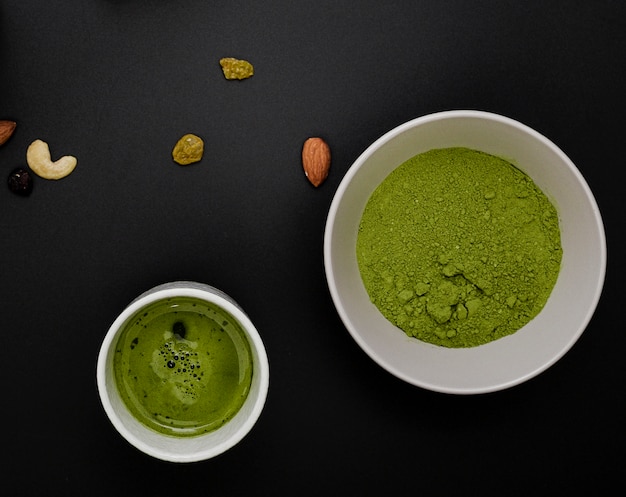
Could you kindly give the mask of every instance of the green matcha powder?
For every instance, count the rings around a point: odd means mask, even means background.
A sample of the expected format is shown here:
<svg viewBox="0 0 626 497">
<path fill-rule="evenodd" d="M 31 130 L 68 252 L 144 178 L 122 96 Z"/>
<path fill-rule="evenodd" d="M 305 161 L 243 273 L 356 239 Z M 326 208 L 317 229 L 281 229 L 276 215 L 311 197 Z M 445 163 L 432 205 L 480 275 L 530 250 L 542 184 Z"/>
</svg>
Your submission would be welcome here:
<svg viewBox="0 0 626 497">
<path fill-rule="evenodd" d="M 557 212 L 553 205 L 528 176 L 504 160 L 481 152 L 464 148 L 434 149 L 414 157 L 396 168 L 373 193 L 364 210 L 357 239 L 357 259 L 364 284 L 371 300 L 385 317 L 408 335 L 429 343 L 449 347 L 474 347 L 514 333 L 536 316 L 545 305 L 558 276 L 562 254 Z"/>
</svg>

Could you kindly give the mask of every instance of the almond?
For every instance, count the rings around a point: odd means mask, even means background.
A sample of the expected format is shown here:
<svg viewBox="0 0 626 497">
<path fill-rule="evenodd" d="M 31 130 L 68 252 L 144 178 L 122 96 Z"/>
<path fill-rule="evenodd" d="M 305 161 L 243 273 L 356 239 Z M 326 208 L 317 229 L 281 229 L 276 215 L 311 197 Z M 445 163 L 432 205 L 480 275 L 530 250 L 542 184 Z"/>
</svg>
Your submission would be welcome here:
<svg viewBox="0 0 626 497">
<path fill-rule="evenodd" d="M 302 151 L 302 163 L 305 174 L 309 181 L 316 187 L 322 184 L 328 176 L 331 162 L 331 153 L 328 144 L 322 139 L 318 137 L 312 137 L 307 139 L 304 143 Z"/>
<path fill-rule="evenodd" d="M 7 120 L 0 120 L 0 146 L 7 142 L 12 135 L 16 127 L 16 122 L 11 121 Z"/>
</svg>

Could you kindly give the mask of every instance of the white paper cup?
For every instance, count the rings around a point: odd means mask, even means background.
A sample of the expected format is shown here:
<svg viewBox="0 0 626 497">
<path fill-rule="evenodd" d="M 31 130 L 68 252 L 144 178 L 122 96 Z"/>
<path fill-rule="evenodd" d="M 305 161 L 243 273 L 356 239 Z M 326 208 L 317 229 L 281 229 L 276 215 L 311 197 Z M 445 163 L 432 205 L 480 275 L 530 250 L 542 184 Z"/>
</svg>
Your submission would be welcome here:
<svg viewBox="0 0 626 497">
<path fill-rule="evenodd" d="M 162 460 L 174 462 L 191 462 L 209 459 L 218 455 L 234 446 L 246 436 L 258 419 L 264 406 L 269 386 L 269 363 L 263 343 L 258 332 L 248 317 L 233 299 L 219 290 L 208 285 L 185 281 L 178 281 L 157 286 L 139 296 L 119 315 L 108 330 L 101 347 L 97 364 L 97 385 L 103 407 L 113 425 L 126 440 L 138 449 L 149 455 Z M 151 430 L 135 418 L 128 410 L 118 391 L 113 368 L 114 353 L 117 341 L 127 322 L 137 311 L 154 302 L 164 299 L 181 296 L 200 299 L 216 305 L 235 318 L 246 334 L 252 352 L 253 370 L 252 383 L 244 404 L 234 417 L 221 427 L 212 432 L 193 437 L 178 437 L 167 435 Z"/>
</svg>

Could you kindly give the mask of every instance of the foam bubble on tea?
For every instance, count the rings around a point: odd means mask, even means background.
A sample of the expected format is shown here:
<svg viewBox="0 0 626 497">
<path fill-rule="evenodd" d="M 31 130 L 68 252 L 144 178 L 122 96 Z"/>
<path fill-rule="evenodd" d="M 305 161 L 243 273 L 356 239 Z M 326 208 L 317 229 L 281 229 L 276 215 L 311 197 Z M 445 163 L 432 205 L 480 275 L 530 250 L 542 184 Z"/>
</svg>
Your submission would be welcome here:
<svg viewBox="0 0 626 497">
<path fill-rule="evenodd" d="M 253 371 L 252 353 L 244 331 L 232 316 L 215 304 L 189 297 L 174 297 L 155 302 L 141 309 L 129 319 L 117 343 L 114 358 L 114 368 L 116 383 L 121 396 L 133 416 L 146 426 L 158 432 L 174 436 L 196 436 L 216 430 L 233 418 L 246 400 L 250 388 Z"/>
</svg>

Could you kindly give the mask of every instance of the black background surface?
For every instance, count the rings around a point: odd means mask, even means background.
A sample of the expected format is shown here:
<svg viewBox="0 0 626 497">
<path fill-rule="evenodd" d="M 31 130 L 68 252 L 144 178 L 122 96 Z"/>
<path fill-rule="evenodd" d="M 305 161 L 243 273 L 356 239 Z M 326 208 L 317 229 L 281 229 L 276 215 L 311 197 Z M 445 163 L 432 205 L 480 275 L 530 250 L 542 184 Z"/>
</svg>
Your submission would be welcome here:
<svg viewBox="0 0 626 497">
<path fill-rule="evenodd" d="M 626 9 L 622 1 L 349 1 L 65 0 L 5 0 L 0 3 L 0 118 L 18 121 L 16 134 L 0 150 L 2 177 L 24 162 L 26 147 L 37 137 L 50 143 L 53 157 L 74 154 L 79 163 L 72 175 L 58 182 L 36 179 L 33 195 L 23 199 L 0 187 L 0 313 L 2 381 L 2 486 L 12 495 L 563 495 L 623 488 L 626 411 L 623 306 L 624 261 L 617 247 L 626 206 L 623 193 L 626 54 Z M 372 362 L 353 341 L 337 316 L 327 289 L 322 260 L 323 229 L 330 202 L 348 168 L 370 143 L 398 124 L 425 114 L 449 109 L 477 109 L 499 113 L 527 124 L 554 141 L 578 166 L 596 196 L 606 227 L 610 260 L 603 296 L 586 332 L 565 357 L 542 375 L 510 390 L 478 396 L 455 396 L 433 393 L 403 383 Z M 211 461 L 184 465 L 159 462 L 134 449 L 118 435 L 102 411 L 95 384 L 95 363 L 101 340 L 116 315 L 138 294 L 155 285 L 182 278 L 206 282 L 226 291 L 244 307 L 265 340 L 272 371 L 266 408 L 254 429 L 239 445 Z M 309 136 L 323 136 L 332 147 L 333 161 L 329 179 L 317 190 L 306 181 L 300 166 L 301 143 Z M 171 148 L 188 131 L 204 137 L 206 146 L 203 162 L 183 168 L 171 162 Z M 225 81 L 217 61 L 227 55 L 252 61 L 256 75 L 247 81 Z"/>
</svg>

